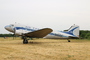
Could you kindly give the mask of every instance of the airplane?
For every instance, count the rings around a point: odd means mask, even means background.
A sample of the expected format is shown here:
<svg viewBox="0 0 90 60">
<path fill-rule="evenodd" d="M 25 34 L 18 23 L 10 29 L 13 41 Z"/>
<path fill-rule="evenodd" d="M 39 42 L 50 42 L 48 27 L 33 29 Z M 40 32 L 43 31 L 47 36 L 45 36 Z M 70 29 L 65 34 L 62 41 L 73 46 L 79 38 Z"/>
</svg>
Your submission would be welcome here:
<svg viewBox="0 0 90 60">
<path fill-rule="evenodd" d="M 6 25 L 5 28 L 6 30 L 15 34 L 16 35 L 17 35 L 21 36 L 23 40 L 23 44 L 28 44 L 28 38 L 42 38 L 55 39 L 67 39 L 69 43 L 71 41 L 68 39 L 75 39 L 79 38 L 79 26 L 74 24 L 75 25 L 73 25 L 66 31 L 54 31 L 50 28 L 45 28 L 41 29 L 33 27 L 23 25 L 16 23 L 14 24 Z"/>
</svg>

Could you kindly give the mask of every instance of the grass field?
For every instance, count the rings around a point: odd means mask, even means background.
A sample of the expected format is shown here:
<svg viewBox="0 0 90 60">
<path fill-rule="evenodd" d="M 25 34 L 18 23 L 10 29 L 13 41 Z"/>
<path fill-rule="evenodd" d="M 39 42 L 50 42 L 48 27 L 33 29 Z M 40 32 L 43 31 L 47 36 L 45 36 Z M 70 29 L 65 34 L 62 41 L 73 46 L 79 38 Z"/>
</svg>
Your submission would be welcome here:
<svg viewBox="0 0 90 60">
<path fill-rule="evenodd" d="M 13 38 L 9 38 L 5 39 L 4 38 L 0 38 L 0 59 L 3 60 L 90 60 L 90 41 L 88 40 L 71 40 L 71 42 L 67 42 L 67 40 L 61 40 L 57 39 L 59 40 L 49 39 L 41 39 L 29 40 L 29 43 L 27 44 L 23 44 L 21 39 L 19 38 L 17 38 L 13 40 Z"/>
</svg>

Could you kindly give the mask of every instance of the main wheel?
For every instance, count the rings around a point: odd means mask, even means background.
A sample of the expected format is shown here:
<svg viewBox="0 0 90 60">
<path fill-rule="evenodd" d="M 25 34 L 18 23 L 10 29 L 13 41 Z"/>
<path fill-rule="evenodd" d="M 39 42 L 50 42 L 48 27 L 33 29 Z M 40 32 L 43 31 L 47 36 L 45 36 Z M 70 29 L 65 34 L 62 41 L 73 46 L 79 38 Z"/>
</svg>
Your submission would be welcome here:
<svg viewBox="0 0 90 60">
<path fill-rule="evenodd" d="M 28 40 L 24 39 L 23 42 L 23 44 L 28 44 Z"/>
<path fill-rule="evenodd" d="M 67 41 L 70 42 L 70 40 Z"/>
</svg>

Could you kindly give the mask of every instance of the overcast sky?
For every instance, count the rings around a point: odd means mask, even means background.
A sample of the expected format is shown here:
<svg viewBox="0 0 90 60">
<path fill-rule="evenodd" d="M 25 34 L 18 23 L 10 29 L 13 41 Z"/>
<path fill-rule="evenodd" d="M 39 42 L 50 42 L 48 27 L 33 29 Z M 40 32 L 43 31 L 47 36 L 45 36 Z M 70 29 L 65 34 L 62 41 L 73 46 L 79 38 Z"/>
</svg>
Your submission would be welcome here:
<svg viewBox="0 0 90 60">
<path fill-rule="evenodd" d="M 67 29 L 72 25 L 74 24 L 79 25 L 81 30 L 90 30 L 90 0 L 0 0 L 0 33 L 10 33 L 4 29 L 4 25 L 5 26 L 9 24 L 15 23 L 16 22 L 22 24 L 31 26 L 40 28 L 44 28 L 46 27 L 51 28 L 55 30 L 63 30 Z"/>
</svg>

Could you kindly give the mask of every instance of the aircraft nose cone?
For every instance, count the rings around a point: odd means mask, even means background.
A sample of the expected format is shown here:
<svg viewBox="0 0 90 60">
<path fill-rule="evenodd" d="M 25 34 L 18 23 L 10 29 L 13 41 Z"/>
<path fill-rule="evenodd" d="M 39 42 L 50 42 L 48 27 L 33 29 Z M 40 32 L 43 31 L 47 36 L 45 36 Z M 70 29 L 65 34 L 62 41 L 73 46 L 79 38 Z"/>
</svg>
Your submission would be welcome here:
<svg viewBox="0 0 90 60">
<path fill-rule="evenodd" d="M 8 29 L 8 27 L 6 26 L 3 28 Z"/>
<path fill-rule="evenodd" d="M 5 29 L 11 32 L 12 30 L 12 29 L 8 24 L 6 27 L 5 25 Z"/>
<path fill-rule="evenodd" d="M 10 28 L 7 26 L 5 26 L 5 29 L 8 30 Z"/>
</svg>

